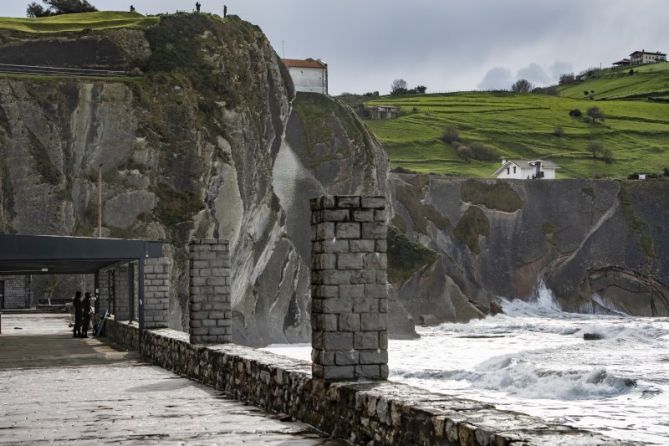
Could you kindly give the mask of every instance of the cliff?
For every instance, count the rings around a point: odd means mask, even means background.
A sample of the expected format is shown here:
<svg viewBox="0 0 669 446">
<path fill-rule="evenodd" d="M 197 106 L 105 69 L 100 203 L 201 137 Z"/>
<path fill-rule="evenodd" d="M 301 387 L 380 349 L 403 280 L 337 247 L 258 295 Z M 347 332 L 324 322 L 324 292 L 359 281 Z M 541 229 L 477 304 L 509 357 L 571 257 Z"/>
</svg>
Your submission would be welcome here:
<svg viewBox="0 0 669 446">
<path fill-rule="evenodd" d="M 383 149 L 348 109 L 325 97 L 295 95 L 289 75 L 260 29 L 232 16 L 224 20 L 203 14 L 180 14 L 162 17 L 158 24 L 145 30 L 109 30 L 41 36 L 13 33 L 0 41 L 18 55 L 20 46 L 56 52 L 83 45 L 92 50 L 80 52 L 80 60 L 67 60 L 67 66 L 124 68 L 145 75 L 128 78 L 91 79 L 71 77 L 3 76 L 0 80 L 0 231 L 33 234 L 90 235 L 94 234 L 97 167 L 103 165 L 104 234 L 117 237 L 142 237 L 168 240 L 174 260 L 170 306 L 170 326 L 181 329 L 187 326 L 188 277 L 186 244 L 194 237 L 218 237 L 230 240 L 234 279 L 233 302 L 236 342 L 251 344 L 304 341 L 310 333 L 308 313 L 309 277 L 309 224 L 307 199 L 319 193 L 385 193 L 387 162 Z M 317 108 L 320 114 L 315 121 L 310 112 Z"/>
<path fill-rule="evenodd" d="M 401 302 L 416 319 L 431 323 L 447 320 L 463 321 L 496 311 L 496 297 L 532 299 L 541 281 L 550 289 L 564 310 L 591 313 L 621 312 L 644 316 L 669 316 L 669 238 L 666 234 L 666 224 L 669 219 L 669 180 L 626 182 L 590 180 L 522 181 L 466 180 L 431 176 L 392 174 L 391 180 L 396 216 L 393 223 L 415 242 L 436 252 L 436 259 L 417 264 L 420 270 L 398 283 Z"/>
</svg>

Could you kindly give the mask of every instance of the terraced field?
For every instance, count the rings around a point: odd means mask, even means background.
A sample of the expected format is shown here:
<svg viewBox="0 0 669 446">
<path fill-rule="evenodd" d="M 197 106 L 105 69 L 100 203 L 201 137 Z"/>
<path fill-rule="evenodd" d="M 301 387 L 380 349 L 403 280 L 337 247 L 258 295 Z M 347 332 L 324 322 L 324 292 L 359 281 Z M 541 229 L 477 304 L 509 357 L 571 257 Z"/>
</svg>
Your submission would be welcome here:
<svg viewBox="0 0 669 446">
<path fill-rule="evenodd" d="M 669 167 L 669 103 L 651 102 L 647 100 L 611 100 L 601 101 L 544 95 L 483 92 L 461 93 L 404 97 L 382 97 L 368 104 L 400 106 L 404 113 L 401 117 L 391 120 L 366 120 L 367 124 L 385 146 L 394 167 L 400 166 L 418 172 L 432 172 L 442 174 L 487 177 L 498 167 L 499 161 L 466 161 L 458 156 L 454 145 L 444 143 L 440 138 L 446 126 L 457 127 L 462 144 L 484 143 L 496 149 L 500 158 L 540 158 L 553 160 L 561 166 L 559 178 L 600 177 L 623 177 L 634 172 L 659 172 L 664 167 Z M 604 111 L 607 120 L 593 124 L 582 118 L 574 118 L 569 115 L 570 110 L 579 109 L 585 115 L 587 109 L 596 106 Z M 610 165 L 601 160 L 594 160 L 587 146 L 595 140 L 611 151 L 615 160 Z M 562 94 L 577 96 L 576 91 L 566 90 Z M 669 83 L 669 71 L 666 76 L 654 76 L 665 78 Z M 577 90 L 586 88 L 584 82 Z"/>
</svg>

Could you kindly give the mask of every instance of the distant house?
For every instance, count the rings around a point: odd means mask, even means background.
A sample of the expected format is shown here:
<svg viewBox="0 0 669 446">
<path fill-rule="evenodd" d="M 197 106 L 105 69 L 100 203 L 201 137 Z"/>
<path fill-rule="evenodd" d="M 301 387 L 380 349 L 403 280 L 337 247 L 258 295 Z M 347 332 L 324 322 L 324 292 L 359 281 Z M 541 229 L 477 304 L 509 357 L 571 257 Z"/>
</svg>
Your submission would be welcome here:
<svg viewBox="0 0 669 446">
<path fill-rule="evenodd" d="M 378 119 L 376 120 L 385 119 L 392 119 L 400 116 L 401 112 L 400 107 L 394 106 L 370 106 L 366 108 L 370 119 Z"/>
<path fill-rule="evenodd" d="M 630 64 L 634 65 L 639 64 L 644 64 L 662 62 L 667 62 L 666 53 L 659 52 L 647 52 L 644 50 L 636 51 L 630 54 Z"/>
<path fill-rule="evenodd" d="M 318 59 L 317 60 L 309 58 L 304 60 L 292 59 L 283 59 L 284 63 L 289 70 L 292 79 L 296 90 L 300 92 L 312 92 L 328 95 L 328 68 L 327 64 Z"/>
<path fill-rule="evenodd" d="M 617 67 L 628 66 L 631 64 L 630 59 L 626 58 L 625 58 L 621 60 L 613 63 L 612 65 Z"/>
<path fill-rule="evenodd" d="M 560 167 L 551 161 L 541 160 L 502 160 L 502 166 L 494 172 L 493 176 L 499 179 L 556 179 L 556 171 Z"/>
</svg>

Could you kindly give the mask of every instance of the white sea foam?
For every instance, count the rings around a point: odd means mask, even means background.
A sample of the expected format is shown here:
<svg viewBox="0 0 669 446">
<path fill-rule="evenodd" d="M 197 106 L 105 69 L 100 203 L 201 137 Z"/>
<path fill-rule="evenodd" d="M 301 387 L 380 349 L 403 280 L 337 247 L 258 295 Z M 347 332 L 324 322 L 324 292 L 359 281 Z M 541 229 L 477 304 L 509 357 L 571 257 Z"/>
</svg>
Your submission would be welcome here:
<svg viewBox="0 0 669 446">
<path fill-rule="evenodd" d="M 560 310 L 549 290 L 540 284 L 535 299 L 529 302 L 514 300 L 501 300 L 505 313 L 464 324 L 446 324 L 418 329 L 421 338 L 417 340 L 391 340 L 389 348 L 391 379 L 435 391 L 495 404 L 499 408 L 519 411 L 542 417 L 553 422 L 566 423 L 626 440 L 642 441 L 649 444 L 668 445 L 669 427 L 665 420 L 669 419 L 669 318 L 639 318 L 615 315 L 572 314 Z M 274 351 L 308 360 L 310 346 L 278 348 Z M 587 333 L 599 335 L 600 340 L 586 341 L 583 336 Z"/>
</svg>

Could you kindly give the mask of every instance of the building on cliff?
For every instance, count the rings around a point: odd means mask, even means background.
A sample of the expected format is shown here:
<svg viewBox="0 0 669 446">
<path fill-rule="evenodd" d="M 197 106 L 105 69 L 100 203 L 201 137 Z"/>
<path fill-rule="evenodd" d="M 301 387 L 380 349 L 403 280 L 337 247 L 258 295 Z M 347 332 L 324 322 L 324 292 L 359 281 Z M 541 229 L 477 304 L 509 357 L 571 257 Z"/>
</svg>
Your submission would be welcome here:
<svg viewBox="0 0 669 446">
<path fill-rule="evenodd" d="M 309 58 L 305 60 L 291 59 L 283 59 L 284 63 L 289 70 L 296 91 L 301 92 L 310 92 L 315 93 L 328 94 L 328 65 L 319 59 L 313 59 Z"/>
<path fill-rule="evenodd" d="M 535 160 L 507 160 L 503 159 L 501 167 L 493 173 L 493 177 L 500 179 L 556 179 L 556 171 L 560 167 L 551 161 Z"/>
</svg>

